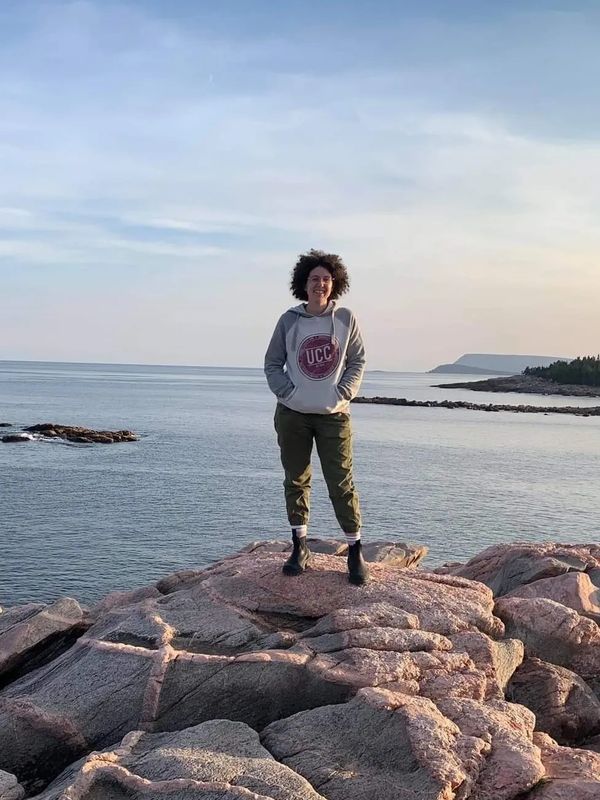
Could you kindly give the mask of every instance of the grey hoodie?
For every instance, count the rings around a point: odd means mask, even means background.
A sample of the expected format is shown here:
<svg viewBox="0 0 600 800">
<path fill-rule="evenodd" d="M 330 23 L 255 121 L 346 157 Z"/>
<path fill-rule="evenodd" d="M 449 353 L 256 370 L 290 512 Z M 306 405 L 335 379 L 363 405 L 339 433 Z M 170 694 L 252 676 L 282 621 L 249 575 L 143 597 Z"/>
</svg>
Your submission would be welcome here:
<svg viewBox="0 0 600 800">
<path fill-rule="evenodd" d="M 357 322 L 352 312 L 346 308 L 336 309 L 335 301 L 331 301 L 324 312 L 317 316 L 309 314 L 303 304 L 291 308 L 281 316 L 275 328 L 265 356 L 264 369 L 269 387 L 281 403 L 291 409 L 299 412 L 327 414 L 349 411 L 349 402 L 358 392 L 364 371 L 365 359 L 363 342 Z"/>
</svg>

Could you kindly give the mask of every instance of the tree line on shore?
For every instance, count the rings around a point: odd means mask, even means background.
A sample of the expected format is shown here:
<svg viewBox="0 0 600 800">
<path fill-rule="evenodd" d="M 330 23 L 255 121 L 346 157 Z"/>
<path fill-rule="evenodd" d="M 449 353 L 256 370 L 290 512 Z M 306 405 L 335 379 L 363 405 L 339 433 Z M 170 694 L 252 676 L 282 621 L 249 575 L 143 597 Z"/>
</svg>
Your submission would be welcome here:
<svg viewBox="0 0 600 800">
<path fill-rule="evenodd" d="M 571 361 L 558 360 L 546 367 L 528 367 L 523 371 L 524 375 L 537 377 L 562 384 L 577 384 L 591 386 L 600 386 L 600 353 L 599 355 L 579 357 Z"/>
</svg>

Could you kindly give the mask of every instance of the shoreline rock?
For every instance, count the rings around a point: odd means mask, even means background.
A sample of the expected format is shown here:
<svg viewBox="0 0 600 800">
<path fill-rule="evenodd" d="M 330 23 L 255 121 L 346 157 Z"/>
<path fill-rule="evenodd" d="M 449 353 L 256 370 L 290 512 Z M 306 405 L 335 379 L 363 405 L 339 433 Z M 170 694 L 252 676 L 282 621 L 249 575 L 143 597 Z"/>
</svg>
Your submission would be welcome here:
<svg viewBox="0 0 600 800">
<path fill-rule="evenodd" d="M 76 600 L 69 598 L 61 598 L 51 604 L 33 603 L 0 610 L 0 687 L 16 674 L 24 674 L 53 659 L 72 644 L 85 630 L 84 611 Z"/>
<path fill-rule="evenodd" d="M 279 762 L 261 745 L 258 734 L 246 724 L 227 720 L 212 720 L 182 731 L 163 733 L 131 732 L 116 746 L 100 753 L 93 753 L 63 772 L 36 800 L 58 800 L 69 797 L 88 798 L 168 796 L 175 794 L 177 798 L 202 798 L 218 800 L 250 800 L 257 798 L 268 800 L 324 800 L 306 780 Z"/>
<path fill-rule="evenodd" d="M 9 434 L 3 435 L 0 439 L 3 443 L 15 443 L 31 441 L 35 440 L 37 437 L 35 435 L 27 433 L 13 433 Z"/>
<path fill-rule="evenodd" d="M 104 444 L 138 441 L 139 437 L 130 430 L 108 431 L 101 431 L 75 426 L 68 426 L 51 423 L 42 423 L 23 428 L 23 433 L 15 433 L 3 435 L 0 440 L 5 443 L 35 440 L 40 438 L 61 439 L 71 442 L 89 444 L 93 443 Z"/>
<path fill-rule="evenodd" d="M 513 674 L 508 685 L 507 696 L 512 702 L 524 705 L 536 714 L 536 730 L 551 735 L 559 745 L 570 745 L 587 740 L 600 732 L 600 701 L 589 686 L 575 673 L 568 669 L 532 657 L 526 659 Z"/>
<path fill-rule="evenodd" d="M 581 407 L 575 406 L 543 406 L 496 404 L 480 404 L 464 401 L 452 401 L 448 400 L 438 401 L 419 401 L 402 398 L 383 397 L 379 396 L 371 397 L 360 396 L 353 399 L 352 403 L 363 404 L 390 405 L 409 407 L 417 407 L 473 410 L 477 411 L 496 412 L 506 411 L 515 413 L 568 414 L 586 417 L 600 416 L 600 406 Z M 468 384 L 457 384 L 451 388 L 468 388 Z"/>
<path fill-rule="evenodd" d="M 600 626 L 561 602 L 582 607 L 581 594 L 563 580 L 574 571 L 598 588 L 600 547 L 592 545 L 499 545 L 448 569 L 465 575 L 428 572 L 415 565 L 425 548 L 387 542 L 373 547 L 370 584 L 360 589 L 349 584 L 338 544 L 324 541 L 305 574 L 291 579 L 280 572 L 289 542 L 257 542 L 203 570 L 182 570 L 151 585 L 109 595 L 88 612 L 69 606 L 69 615 L 23 605 L 0 612 L 0 631 L 22 626 L 16 639 L 38 646 L 26 636 L 28 619 L 61 616 L 82 625 L 77 638 L 32 671 L 14 671 L 0 693 L 0 769 L 9 792 L 50 800 L 71 796 L 84 800 L 116 796 L 133 800 L 170 794 L 206 800 L 324 800 L 396 800 L 400 795 L 431 800 L 527 800 L 546 798 L 600 797 L 600 756 L 594 753 L 600 720 L 597 678 L 600 687 Z M 525 585 L 540 590 L 522 598 L 518 593 Z M 0 653 L 10 662 L 9 647 L 0 640 Z M 560 736 L 560 746 L 546 731 Z"/>
</svg>

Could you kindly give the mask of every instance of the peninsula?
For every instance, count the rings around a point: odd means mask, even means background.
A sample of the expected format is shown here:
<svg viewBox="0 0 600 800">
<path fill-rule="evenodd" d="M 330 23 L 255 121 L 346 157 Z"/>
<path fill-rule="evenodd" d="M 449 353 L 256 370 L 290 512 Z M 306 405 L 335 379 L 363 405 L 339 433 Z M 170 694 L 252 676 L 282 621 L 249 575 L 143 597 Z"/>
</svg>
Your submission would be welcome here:
<svg viewBox="0 0 600 800">
<path fill-rule="evenodd" d="M 533 355 L 474 353 L 468 353 L 463 355 L 454 362 L 447 364 L 441 364 L 428 372 L 433 373 L 460 374 L 512 375 L 522 372 L 525 368 L 545 367 L 561 359 L 556 357 Z"/>
<path fill-rule="evenodd" d="M 479 381 L 454 383 L 435 385 L 435 388 L 446 388 L 467 389 L 471 391 L 529 393 L 533 394 L 587 397 L 600 397 L 600 355 L 582 357 L 572 360 L 558 360 L 547 366 L 527 366 L 521 374 L 507 377 L 495 377 Z"/>
</svg>

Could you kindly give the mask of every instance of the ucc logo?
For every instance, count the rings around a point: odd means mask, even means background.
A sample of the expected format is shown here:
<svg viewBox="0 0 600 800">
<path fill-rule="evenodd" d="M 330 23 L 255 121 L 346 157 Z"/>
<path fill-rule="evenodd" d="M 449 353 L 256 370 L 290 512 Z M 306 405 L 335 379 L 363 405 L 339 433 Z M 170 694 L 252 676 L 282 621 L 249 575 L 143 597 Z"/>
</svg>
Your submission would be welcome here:
<svg viewBox="0 0 600 800">
<path fill-rule="evenodd" d="M 306 360 L 309 365 L 312 365 L 331 360 L 332 346 L 329 344 L 322 347 L 311 348 L 306 351 Z"/>
<path fill-rule="evenodd" d="M 338 341 L 325 334 L 321 334 L 308 337 L 302 341 L 299 347 L 297 359 L 299 368 L 304 375 L 314 380 L 319 380 L 329 377 L 335 370 L 339 364 L 340 350 Z"/>
</svg>

